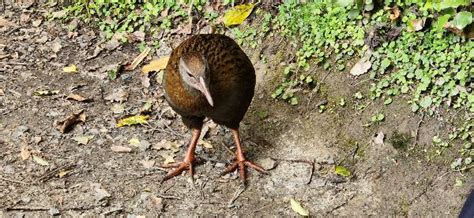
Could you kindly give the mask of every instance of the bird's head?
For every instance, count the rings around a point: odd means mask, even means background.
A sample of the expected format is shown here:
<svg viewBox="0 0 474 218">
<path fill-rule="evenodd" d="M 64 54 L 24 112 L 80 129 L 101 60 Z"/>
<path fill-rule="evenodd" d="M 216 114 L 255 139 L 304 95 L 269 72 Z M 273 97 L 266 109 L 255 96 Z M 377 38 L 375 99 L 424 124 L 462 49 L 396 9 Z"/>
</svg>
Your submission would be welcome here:
<svg viewBox="0 0 474 218">
<path fill-rule="evenodd" d="M 182 79 L 184 83 L 193 88 L 201 92 L 205 97 L 210 105 L 212 106 L 214 105 L 212 97 L 210 93 L 209 84 L 210 79 L 208 63 L 205 57 L 201 54 L 195 53 L 190 54 L 182 55 L 179 61 L 179 71 Z"/>
</svg>

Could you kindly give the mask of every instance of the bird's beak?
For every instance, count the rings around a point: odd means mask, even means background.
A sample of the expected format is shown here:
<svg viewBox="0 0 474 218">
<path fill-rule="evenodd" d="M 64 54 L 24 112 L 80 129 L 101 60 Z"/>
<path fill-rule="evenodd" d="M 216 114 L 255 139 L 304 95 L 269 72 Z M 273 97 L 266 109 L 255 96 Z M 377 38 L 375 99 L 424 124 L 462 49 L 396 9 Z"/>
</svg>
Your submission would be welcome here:
<svg viewBox="0 0 474 218">
<path fill-rule="evenodd" d="M 202 93 L 203 93 L 207 100 L 210 105 L 213 106 L 213 100 L 209 90 L 209 88 L 208 86 L 203 78 L 204 77 L 199 77 L 199 88 Z"/>
</svg>

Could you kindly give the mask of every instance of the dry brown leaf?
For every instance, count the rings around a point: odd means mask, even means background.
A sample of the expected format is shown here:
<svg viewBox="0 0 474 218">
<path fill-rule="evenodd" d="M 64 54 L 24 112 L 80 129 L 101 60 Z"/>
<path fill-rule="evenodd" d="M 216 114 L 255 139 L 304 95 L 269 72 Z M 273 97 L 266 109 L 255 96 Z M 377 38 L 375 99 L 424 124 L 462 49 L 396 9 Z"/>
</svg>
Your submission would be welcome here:
<svg viewBox="0 0 474 218">
<path fill-rule="evenodd" d="M 26 160 L 30 158 L 29 157 L 31 156 L 31 153 L 28 147 L 26 146 L 22 146 L 21 148 L 20 155 L 22 159 L 22 160 Z"/>
<path fill-rule="evenodd" d="M 8 27 L 13 26 L 13 23 L 12 23 L 8 20 L 3 17 L 0 17 L 0 27 Z"/>
<path fill-rule="evenodd" d="M 165 69 L 169 59 L 169 56 L 164 56 L 157 59 L 156 59 L 152 61 L 148 64 L 144 66 L 143 65 L 142 71 L 143 73 L 148 74 L 148 73 L 153 71 L 157 72 L 163 69 Z"/>
<path fill-rule="evenodd" d="M 132 151 L 132 148 L 123 146 L 113 146 L 112 145 L 111 150 L 118 153 L 128 153 Z"/>
<path fill-rule="evenodd" d="M 91 100 L 89 99 L 77 94 L 72 93 L 65 98 L 68 100 L 73 100 L 81 102 L 88 102 Z"/>
<path fill-rule="evenodd" d="M 354 65 L 350 71 L 350 73 L 351 75 L 358 76 L 366 73 L 371 67 L 370 56 L 371 58 L 372 53 L 369 51 L 367 51 L 361 59 Z"/>
<path fill-rule="evenodd" d="M 3 89 L 0 89 L 0 96 L 4 96 L 4 92 Z"/>
<path fill-rule="evenodd" d="M 408 32 L 414 32 L 422 30 L 425 24 L 425 18 L 421 19 L 416 19 L 409 21 L 408 26 Z"/>
<path fill-rule="evenodd" d="M 172 142 L 169 141 L 165 139 L 163 139 L 152 147 L 154 149 L 159 150 L 163 149 L 170 150 L 174 153 L 178 152 L 180 149 L 181 145 L 180 143 Z"/>
<path fill-rule="evenodd" d="M 38 20 L 34 20 L 32 23 L 33 26 L 35 27 L 39 27 L 41 24 L 43 20 L 41 19 L 36 19 Z"/>
<path fill-rule="evenodd" d="M 384 143 L 384 138 L 385 136 L 383 132 L 379 132 L 373 140 L 376 145 L 383 145 Z"/>
<path fill-rule="evenodd" d="M 400 13 L 401 13 L 399 8 L 397 7 L 399 6 L 395 6 L 390 9 L 390 13 L 389 17 L 391 21 L 395 21 L 396 20 L 400 17 Z"/>
<path fill-rule="evenodd" d="M 82 110 L 73 113 L 64 119 L 56 122 L 56 127 L 61 133 L 65 133 L 72 129 L 74 126 L 76 124 L 80 122 L 85 122 L 86 118 L 85 112 L 84 109 L 80 109 Z"/>
<path fill-rule="evenodd" d="M 40 144 L 38 143 L 42 142 L 42 137 L 41 136 L 37 136 L 33 138 L 33 140 L 35 144 Z"/>
<path fill-rule="evenodd" d="M 175 162 L 174 158 L 175 156 L 174 152 L 167 151 L 163 151 L 158 154 L 163 157 L 165 160 L 164 159 L 164 164 L 168 164 L 173 163 Z"/>
<path fill-rule="evenodd" d="M 162 210 L 164 206 L 163 203 L 163 199 L 158 197 L 156 197 L 152 195 L 149 197 L 150 201 L 150 206 L 154 209 L 158 211 L 161 211 Z"/>
<path fill-rule="evenodd" d="M 151 50 L 152 49 L 148 47 L 146 48 L 145 48 L 143 52 L 142 52 L 133 60 L 131 64 L 125 66 L 124 70 L 131 71 L 129 70 L 133 70 L 141 63 Z"/>
<path fill-rule="evenodd" d="M 144 168 L 148 169 L 153 167 L 154 166 L 156 161 L 152 160 L 144 160 L 140 161 Z"/>
<path fill-rule="evenodd" d="M 129 94 L 126 90 L 122 88 L 117 88 L 119 89 L 114 89 L 112 93 L 106 96 L 104 99 L 113 102 L 122 102 L 127 101 Z"/>
<path fill-rule="evenodd" d="M 474 25 L 467 26 L 470 28 L 466 28 L 462 30 L 455 27 L 452 22 L 447 22 L 444 26 L 445 29 L 457 35 L 465 37 L 469 39 L 474 39 Z"/>
</svg>

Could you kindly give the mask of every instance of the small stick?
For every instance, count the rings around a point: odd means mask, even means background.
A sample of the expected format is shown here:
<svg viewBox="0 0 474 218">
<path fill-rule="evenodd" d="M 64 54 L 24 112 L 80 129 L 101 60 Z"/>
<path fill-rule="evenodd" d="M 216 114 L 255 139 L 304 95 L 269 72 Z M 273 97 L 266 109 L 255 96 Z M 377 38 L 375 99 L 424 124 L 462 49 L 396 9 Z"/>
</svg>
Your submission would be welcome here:
<svg viewBox="0 0 474 218">
<path fill-rule="evenodd" d="M 181 200 L 181 198 L 176 196 L 171 195 L 167 195 L 159 194 L 160 193 L 156 194 L 158 197 L 165 199 L 172 199 Z"/>
<path fill-rule="evenodd" d="M 244 185 L 243 183 L 239 188 L 234 194 L 233 198 L 229 201 L 227 206 L 229 207 L 233 207 L 233 204 L 237 198 L 239 198 L 240 195 L 245 191 L 246 187 L 245 183 Z"/>
<path fill-rule="evenodd" d="M 16 183 L 24 185 L 28 185 L 29 183 L 17 180 L 5 178 L 4 177 L 0 177 L 0 179 L 8 182 Z"/>
<path fill-rule="evenodd" d="M 415 131 L 414 142 L 412 146 L 412 148 L 413 150 L 418 142 L 418 137 L 419 129 L 421 125 L 422 121 L 423 122 L 425 114 L 423 112 L 422 115 L 418 123 Z"/>
<path fill-rule="evenodd" d="M 45 211 L 49 210 L 49 208 L 39 207 L 8 207 L 10 208 L 5 208 L 6 211 L 16 211 L 20 210 L 25 211 Z"/>
<path fill-rule="evenodd" d="M 120 212 L 124 209 L 122 208 L 114 208 L 116 209 L 112 209 L 101 214 L 102 215 L 106 215 L 116 212 Z"/>
<path fill-rule="evenodd" d="M 74 167 L 76 165 L 74 164 L 69 164 L 62 166 L 55 169 L 45 174 L 38 179 L 38 181 L 43 182 L 44 182 L 52 178 L 62 170 L 68 170 Z"/>
<path fill-rule="evenodd" d="M 29 65 L 28 63 L 18 62 L 0 62 L 0 64 L 5 65 L 21 65 L 25 66 Z"/>
</svg>

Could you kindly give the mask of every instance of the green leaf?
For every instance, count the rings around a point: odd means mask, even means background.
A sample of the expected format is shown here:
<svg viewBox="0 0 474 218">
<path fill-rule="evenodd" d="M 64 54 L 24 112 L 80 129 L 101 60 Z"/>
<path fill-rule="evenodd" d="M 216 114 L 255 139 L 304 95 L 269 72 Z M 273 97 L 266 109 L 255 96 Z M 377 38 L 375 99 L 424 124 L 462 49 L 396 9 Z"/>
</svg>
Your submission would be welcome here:
<svg viewBox="0 0 474 218">
<path fill-rule="evenodd" d="M 432 102 L 432 98 L 429 96 L 425 96 L 419 103 L 422 108 L 429 108 L 427 107 L 431 106 Z"/>
<path fill-rule="evenodd" d="M 391 63 L 389 59 L 387 58 L 386 58 L 382 60 L 381 64 L 381 68 L 384 69 L 385 69 L 389 66 L 390 66 Z"/>
<path fill-rule="evenodd" d="M 472 23 L 473 22 L 472 13 L 467 11 L 464 11 L 457 13 L 453 20 L 453 25 L 457 28 L 462 30 L 463 29 L 468 25 Z"/>
<path fill-rule="evenodd" d="M 456 8 L 462 5 L 468 5 L 470 4 L 469 0 L 442 0 L 439 5 L 440 9 L 441 10 L 449 8 Z"/>
<path fill-rule="evenodd" d="M 384 102 L 385 105 L 391 104 L 393 100 L 391 99 L 393 98 L 387 98 Z"/>
<path fill-rule="evenodd" d="M 290 104 L 293 105 L 297 105 L 298 103 L 298 99 L 296 97 L 292 97 L 290 101 Z"/>
<path fill-rule="evenodd" d="M 224 25 L 227 26 L 239 25 L 240 24 L 250 15 L 255 5 L 256 4 L 245 4 L 241 5 L 238 5 L 231 9 L 226 12 L 223 18 Z"/>
<path fill-rule="evenodd" d="M 452 15 L 446 14 L 444 15 L 439 17 L 437 21 L 435 22 L 434 27 L 435 29 L 439 31 L 439 30 L 443 30 L 444 28 L 444 26 L 448 21 L 451 16 Z"/>
<path fill-rule="evenodd" d="M 351 174 L 351 172 L 346 168 L 344 166 L 336 165 L 335 168 L 335 173 L 344 177 L 349 177 Z"/>
<path fill-rule="evenodd" d="M 292 198 L 290 200 L 290 205 L 293 211 L 294 211 L 300 215 L 303 216 L 309 216 L 309 211 L 302 207 L 301 204 Z"/>
<path fill-rule="evenodd" d="M 346 7 L 354 4 L 354 0 L 336 0 L 335 5 L 336 5 L 340 7 Z"/>
</svg>

